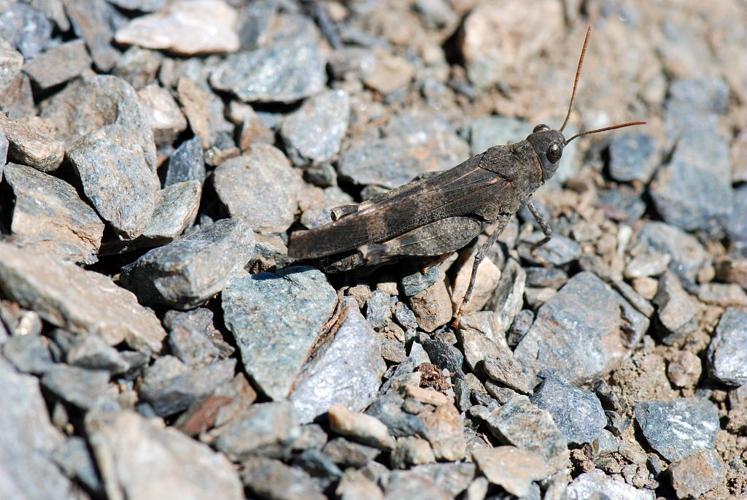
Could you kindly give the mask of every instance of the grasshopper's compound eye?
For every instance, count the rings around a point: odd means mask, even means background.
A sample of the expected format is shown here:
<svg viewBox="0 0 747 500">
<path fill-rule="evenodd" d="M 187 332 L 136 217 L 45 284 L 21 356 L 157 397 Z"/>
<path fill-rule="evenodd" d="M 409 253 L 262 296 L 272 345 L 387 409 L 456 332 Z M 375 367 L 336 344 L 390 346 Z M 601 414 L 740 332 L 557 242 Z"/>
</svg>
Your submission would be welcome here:
<svg viewBox="0 0 747 500">
<path fill-rule="evenodd" d="M 548 125 L 544 124 L 540 124 L 536 126 L 535 126 L 533 130 L 533 134 L 534 133 L 540 132 L 545 130 L 549 130 L 550 128 Z"/>
<path fill-rule="evenodd" d="M 552 143 L 546 152 L 546 157 L 551 163 L 555 163 L 561 159 L 562 155 L 562 148 L 556 143 Z"/>
</svg>

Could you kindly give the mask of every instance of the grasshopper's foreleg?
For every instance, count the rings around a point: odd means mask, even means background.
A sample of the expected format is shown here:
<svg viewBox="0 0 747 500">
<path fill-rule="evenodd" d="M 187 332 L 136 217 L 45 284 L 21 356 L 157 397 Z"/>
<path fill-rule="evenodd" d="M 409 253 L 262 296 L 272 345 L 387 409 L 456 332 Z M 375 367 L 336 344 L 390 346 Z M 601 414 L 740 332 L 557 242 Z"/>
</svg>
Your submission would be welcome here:
<svg viewBox="0 0 747 500">
<path fill-rule="evenodd" d="M 552 230 L 547 220 L 543 216 L 530 199 L 526 204 L 528 209 L 539 225 L 541 229 L 544 234 L 544 238 L 538 242 L 534 243 L 532 246 L 532 251 L 541 246 L 545 244 L 551 239 L 552 235 Z"/>
</svg>

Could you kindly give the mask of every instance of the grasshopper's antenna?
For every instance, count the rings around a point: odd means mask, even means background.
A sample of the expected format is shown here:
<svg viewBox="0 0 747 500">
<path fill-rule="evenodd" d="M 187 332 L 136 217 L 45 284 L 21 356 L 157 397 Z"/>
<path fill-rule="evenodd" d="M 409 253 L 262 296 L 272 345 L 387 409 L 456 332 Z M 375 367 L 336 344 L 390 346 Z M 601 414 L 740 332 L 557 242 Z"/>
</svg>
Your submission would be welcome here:
<svg viewBox="0 0 747 500">
<path fill-rule="evenodd" d="M 597 129 L 581 132 L 573 136 L 565 142 L 566 144 L 579 137 L 591 134 L 632 126 L 643 125 L 647 123 L 646 121 L 633 121 Z"/>
<path fill-rule="evenodd" d="M 587 29 L 578 63 L 573 85 L 571 98 L 565 118 L 559 130 L 561 132 L 563 131 L 569 119 L 574 101 L 582 67 L 587 50 L 591 31 L 591 25 Z"/>
</svg>

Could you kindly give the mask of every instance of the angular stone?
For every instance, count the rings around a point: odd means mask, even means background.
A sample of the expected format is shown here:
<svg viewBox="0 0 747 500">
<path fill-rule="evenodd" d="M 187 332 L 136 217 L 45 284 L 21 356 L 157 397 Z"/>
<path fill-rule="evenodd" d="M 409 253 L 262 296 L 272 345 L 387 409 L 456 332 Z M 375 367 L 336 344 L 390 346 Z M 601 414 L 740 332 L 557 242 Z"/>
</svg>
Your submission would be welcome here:
<svg viewBox="0 0 747 500">
<path fill-rule="evenodd" d="M 572 382 L 588 380 L 603 375 L 616 367 L 628 354 L 628 342 L 635 342 L 648 328 L 649 320 L 631 306 L 628 302 L 592 273 L 582 272 L 572 277 L 561 290 L 547 301 L 539 310 L 535 322 L 513 352 L 516 359 L 535 369 L 555 368 L 561 376 Z"/>
<path fill-rule="evenodd" d="M 671 481 L 678 498 L 698 498 L 722 484 L 725 474 L 724 465 L 718 453 L 714 450 L 704 450 L 689 456 L 673 464 L 668 470 Z"/>
<path fill-rule="evenodd" d="M 60 179 L 23 165 L 7 164 L 4 170 L 4 177 L 11 187 L 15 200 L 10 231 L 25 246 L 29 245 L 64 259 L 89 264 L 96 262 L 97 256 L 104 230 L 104 224 L 93 209 L 80 199 L 75 189 Z"/>
<path fill-rule="evenodd" d="M 430 445 L 426 440 L 415 437 L 405 437 L 397 439 L 396 448 L 392 452 L 391 457 L 392 467 L 403 469 L 411 465 L 417 465 L 431 463 L 435 462 L 436 460 Z"/>
<path fill-rule="evenodd" d="M 327 76 L 325 71 L 326 59 L 318 44 L 309 40 L 295 42 L 291 40 L 228 56 L 213 72 L 210 79 L 211 84 L 217 89 L 234 92 L 244 102 L 293 102 L 320 92 L 324 88 Z"/>
<path fill-rule="evenodd" d="M 708 353 L 709 370 L 714 377 L 725 384 L 736 386 L 740 386 L 747 383 L 747 312 L 736 309 L 729 308 L 722 315 L 714 336 L 709 346 Z"/>
<path fill-rule="evenodd" d="M 453 404 L 446 404 L 437 407 L 431 411 L 420 414 L 425 427 L 424 436 L 430 443 L 437 460 L 458 461 L 464 457 L 466 450 L 466 443 L 464 431 L 464 423 L 460 414 Z"/>
<path fill-rule="evenodd" d="M 678 143 L 670 163 L 659 170 L 649 190 L 658 211 L 666 222 L 689 231 L 699 229 L 708 230 L 725 223 L 731 212 L 733 197 L 731 185 L 731 168 L 729 147 L 724 138 L 710 128 L 698 129 L 685 133 Z"/>
<path fill-rule="evenodd" d="M 348 297 L 343 304 L 342 318 L 338 321 L 340 325 L 333 338 L 325 345 L 317 347 L 317 352 L 312 360 L 304 369 L 295 384 L 290 399 L 298 416 L 302 423 L 311 421 L 334 405 L 342 405 L 351 411 L 363 411 L 376 397 L 386 365 L 381 356 L 381 350 L 378 336 L 361 314 L 354 299 Z"/>
<path fill-rule="evenodd" d="M 618 481 L 608 476 L 602 470 L 594 470 L 580 475 L 566 488 L 566 495 L 569 500 L 579 500 L 604 497 L 620 499 L 621 500 L 654 500 L 655 496 L 654 491 L 638 489 L 621 481 Z"/>
<path fill-rule="evenodd" d="M 332 439 L 324 446 L 323 451 L 333 462 L 343 467 L 350 467 L 359 468 L 364 466 L 378 456 L 381 451 L 377 448 L 357 443 L 341 437 Z"/>
<path fill-rule="evenodd" d="M 116 65 L 112 70 L 112 74 L 125 80 L 129 83 L 137 90 L 139 90 L 150 84 L 158 83 L 157 78 L 157 74 L 164 59 L 161 53 L 133 46 L 128 49 L 119 58 Z M 168 86 L 165 80 L 162 85 Z"/>
<path fill-rule="evenodd" d="M 337 304 L 337 295 L 322 273 L 314 269 L 299 267 L 289 267 L 277 273 L 262 273 L 232 280 L 223 292 L 224 321 L 236 340 L 245 370 L 261 390 L 272 399 L 282 399 L 286 398 L 323 330 L 325 323 L 330 319 Z M 284 311 L 280 316 L 275 311 Z"/>
<path fill-rule="evenodd" d="M 26 249 L 22 250 L 6 243 L 0 243 L 0 288 L 6 297 L 13 299 L 24 307 L 36 311 L 48 322 L 76 333 L 100 335 L 109 345 L 117 345 L 124 341 L 133 348 L 149 352 L 159 352 L 166 334 L 155 314 L 139 305 L 134 295 L 116 285 L 109 277 L 93 272 L 84 270 L 70 263 L 56 262 L 46 254 Z"/>
<path fill-rule="evenodd" d="M 635 408 L 635 416 L 641 430 L 649 445 L 670 462 L 678 461 L 701 450 L 714 449 L 716 435 L 719 429 L 719 421 L 718 412 L 715 406 L 707 400 L 699 399 L 678 399 L 673 401 L 655 401 L 638 403 Z"/>
<path fill-rule="evenodd" d="M 656 295 L 652 301 L 658 306 L 658 316 L 659 323 L 663 329 L 662 339 L 664 343 L 670 345 L 685 338 L 699 328 L 699 319 L 703 308 L 701 304 L 684 290 L 677 277 L 673 273 L 669 272 L 664 274 L 660 280 Z"/>
<path fill-rule="evenodd" d="M 492 311 L 481 311 L 462 316 L 457 334 L 465 360 L 471 369 L 475 370 L 480 363 L 489 358 L 497 358 L 511 352 L 507 345 L 499 337 L 496 342 L 494 335 L 499 326 Z"/>
<path fill-rule="evenodd" d="M 494 436 L 502 441 L 528 451 L 537 453 L 544 458 L 551 472 L 557 471 L 567 466 L 569 455 L 566 439 L 556 425 L 550 413 L 533 405 L 526 396 L 515 396 L 502 407 L 494 411 L 486 420 L 489 429 Z"/>
<path fill-rule="evenodd" d="M 542 457 L 536 453 L 511 446 L 500 446 L 495 448 L 481 448 L 473 451 L 473 457 L 482 473 L 486 476 L 491 483 L 500 486 L 509 493 L 518 497 L 527 497 L 532 482 L 544 479 L 550 475 L 550 470 Z"/>
<path fill-rule="evenodd" d="M 698 270 L 710 260 L 710 256 L 697 239 L 691 235 L 674 226 L 659 222 L 651 221 L 644 224 L 638 235 L 638 244 L 657 253 L 667 254 L 671 256 L 670 268 L 682 279 L 686 278 L 694 282 Z"/>
<path fill-rule="evenodd" d="M 202 184 L 197 181 L 186 181 L 168 185 L 159 192 L 159 199 L 150 221 L 140 238 L 149 242 L 160 244 L 166 243 L 175 239 L 194 223 L 198 211 L 202 193 Z"/>
<path fill-rule="evenodd" d="M 27 59 L 31 59 L 37 56 L 49 42 L 52 32 L 52 25 L 42 12 L 25 3 L 12 3 L 3 7 L 3 11 L 0 15 L 0 36 L 11 43 Z"/>
<path fill-rule="evenodd" d="M 197 442 L 175 429 L 169 427 L 163 428 L 152 423 L 135 413 L 128 411 L 111 413 L 93 412 L 85 416 L 86 431 L 95 456 L 98 468 L 101 473 L 107 496 L 111 498 L 164 498 L 172 496 L 183 498 L 204 498 L 213 495 L 228 499 L 244 499 L 243 490 L 236 470 L 224 456 L 211 450 L 208 446 Z"/>
<path fill-rule="evenodd" d="M 546 243 L 532 250 L 533 245 L 544 239 L 544 234 L 540 232 L 533 233 L 520 244 L 519 249 L 519 255 L 524 259 L 537 264 L 542 265 L 562 266 L 570 263 L 578 259 L 582 254 L 582 249 L 580 244 L 569 238 L 559 235 L 555 235 Z"/>
<path fill-rule="evenodd" d="M 214 175 L 214 186 L 220 200 L 226 206 L 231 217 L 245 219 L 255 231 L 262 233 L 271 233 L 284 232 L 294 221 L 302 186 L 299 172 L 293 169 L 288 160 L 278 149 L 266 144 L 255 144 L 246 154 L 226 161 L 216 168 Z"/>
<path fill-rule="evenodd" d="M 119 54 L 111 45 L 113 34 L 110 21 L 114 15 L 113 9 L 105 0 L 63 0 L 65 7 L 65 11 L 76 34 L 85 40 L 95 65 L 102 71 L 109 71 L 117 61 Z"/>
<path fill-rule="evenodd" d="M 441 276 L 440 280 L 426 289 L 411 297 L 410 298 L 410 305 L 414 313 L 420 328 L 427 332 L 431 332 L 437 328 L 449 322 L 452 317 L 452 304 L 444 276 Z"/>
<path fill-rule="evenodd" d="M 722 307 L 747 307 L 747 293 L 740 286 L 733 284 L 711 283 L 703 283 L 698 291 L 698 298 L 701 302 Z"/>
<path fill-rule="evenodd" d="M 28 76 L 24 74 L 18 74 L 15 79 L 10 82 L 5 89 L 0 89 L 0 108 L 11 119 L 19 119 L 35 115 L 36 111 L 31 85 Z"/>
<path fill-rule="evenodd" d="M 64 157 L 63 143 L 52 138 L 52 128 L 50 122 L 37 117 L 30 117 L 14 121 L 8 119 L 0 112 L 0 127 L 4 132 L 9 142 L 8 154 L 9 158 L 23 164 L 31 166 L 43 172 L 52 172 L 58 168 Z"/>
<path fill-rule="evenodd" d="M 5 90 L 7 88 L 15 81 L 23 66 L 24 62 L 23 56 L 18 52 L 4 39 L 0 36 L 0 92 Z"/>
<path fill-rule="evenodd" d="M 650 135 L 638 132 L 629 132 L 615 135 L 610 141 L 610 176 L 614 179 L 622 182 L 639 181 L 645 183 L 649 181 L 656 168 L 658 161 L 656 139 Z"/>
<path fill-rule="evenodd" d="M 229 357 L 235 350 L 223 340 L 222 334 L 214 325 L 215 320 L 213 312 L 206 308 L 199 308 L 184 312 L 174 310 L 167 312 L 163 319 L 163 323 L 169 330 L 169 345 L 171 352 L 185 363 L 192 365 L 199 365 L 211 363 L 217 359 Z"/>
<path fill-rule="evenodd" d="M 49 348 L 49 343 L 47 338 L 37 334 L 27 334 L 25 335 L 14 335 L 10 337 L 1 344 L 2 348 L 2 354 L 20 372 L 25 373 L 42 374 L 50 369 L 54 365 Z"/>
<path fill-rule="evenodd" d="M 139 391 L 142 399 L 150 404 L 157 415 L 165 417 L 173 415 L 186 409 L 195 402 L 211 394 L 221 384 L 233 378 L 236 362 L 232 359 L 218 361 L 214 363 L 199 367 L 186 365 L 173 356 L 162 356 L 157 359 L 155 363 L 146 369 Z"/>
<path fill-rule="evenodd" d="M 525 394 L 530 394 L 536 382 L 534 372 L 521 361 L 517 360 L 506 346 L 498 357 L 486 357 L 483 364 L 483 369 L 486 375 L 492 380 L 500 384 Z"/>
<path fill-rule="evenodd" d="M 261 457 L 251 457 L 243 463 L 241 476 L 244 485 L 259 498 L 271 498 L 277 500 L 294 500 L 302 498 L 312 500 L 323 500 L 327 498 L 322 492 L 316 482 L 305 472 L 299 468 L 291 467 L 277 460 Z"/>
<path fill-rule="evenodd" d="M 285 447 L 290 446 L 296 438 L 300 436 L 300 427 L 291 405 L 285 401 L 254 404 L 245 409 L 241 415 L 223 427 L 216 430 L 214 446 L 233 459 L 241 459 L 253 454 L 262 453 L 264 449 L 280 446 Z"/>
<path fill-rule="evenodd" d="M 50 453 L 64 441 L 64 437 L 51 423 L 45 402 L 39 387 L 39 380 L 33 376 L 18 374 L 4 359 L 0 358 L 0 384 L 4 389 L 0 393 L 0 406 L 3 410 L 0 414 L 0 426 L 3 430 L 0 434 L 0 491 L 5 498 L 41 498 L 59 500 L 70 498 L 74 493 L 74 486 L 60 471 L 50 458 Z"/>
<path fill-rule="evenodd" d="M 450 123 L 441 115 L 430 112 L 408 112 L 392 118 L 386 128 L 385 137 L 381 139 L 363 139 L 355 143 L 340 157 L 338 170 L 340 174 L 360 185 L 372 184 L 390 188 L 395 188 L 408 182 L 417 176 L 429 172 L 444 170 L 453 167 L 468 157 L 469 149 L 466 143 L 458 137 Z"/>
<path fill-rule="evenodd" d="M 131 264 L 122 268 L 121 283 L 126 287 L 133 291 L 144 304 L 163 304 L 182 309 L 188 309 L 198 306 L 222 290 L 230 278 L 246 264 L 254 255 L 254 235 L 250 227 L 241 221 L 230 219 L 223 219 L 211 224 L 205 225 L 183 237 L 168 244 L 150 251 Z"/>
<path fill-rule="evenodd" d="M 443 490 L 431 480 L 425 478 L 404 474 L 394 474 L 392 478 L 387 483 L 385 487 L 385 494 L 384 499 L 389 500 L 402 499 L 423 500 L 427 499 L 434 500 L 442 500 L 453 499 L 454 497 Z"/>
<path fill-rule="evenodd" d="M 395 441 L 390 434 L 386 426 L 380 421 L 374 417 L 360 413 L 353 412 L 340 405 L 334 405 L 329 408 L 328 415 L 331 430 L 339 434 L 353 439 L 362 443 L 382 449 L 393 449 L 395 445 Z"/>
<path fill-rule="evenodd" d="M 501 275 L 501 271 L 491 258 L 484 258 L 478 267 L 473 289 L 470 299 L 462 308 L 462 312 L 467 313 L 482 310 L 490 300 L 494 291 L 498 285 Z M 476 248 L 472 253 L 461 265 L 453 281 L 453 285 L 451 289 L 451 298 L 454 309 L 460 306 L 463 300 L 470 281 L 475 258 Z M 478 239 L 478 246 L 481 242 Z"/>
<path fill-rule="evenodd" d="M 233 52 L 239 49 L 239 39 L 237 31 L 237 15 L 234 9 L 221 0 L 179 0 L 169 3 L 164 9 L 156 13 L 136 18 L 116 32 L 115 39 L 118 43 L 132 44 L 151 49 L 167 50 L 180 55 Z"/>
<path fill-rule="evenodd" d="M 671 383 L 678 387 L 695 387 L 701 375 L 702 371 L 701 361 L 698 356 L 689 351 L 678 351 L 671 357 L 667 366 L 667 376 Z"/>
<path fill-rule="evenodd" d="M 667 254 L 653 253 L 647 253 L 634 257 L 627 265 L 624 272 L 625 278 L 637 278 L 661 275 L 668 267 L 671 260 L 671 256 Z"/>
<path fill-rule="evenodd" d="M 594 441 L 607 424 L 607 419 L 601 404 L 599 400 L 595 394 L 581 389 L 552 374 L 543 374 L 543 381 L 530 398 L 531 402 L 538 407 L 548 411 L 568 442 L 574 444 L 582 444 Z"/>
<path fill-rule="evenodd" d="M 180 77 L 178 83 L 177 88 L 178 98 L 182 106 L 183 111 L 186 116 L 190 126 L 195 135 L 201 139 L 202 146 L 207 149 L 214 145 L 217 139 L 219 130 L 218 131 L 219 120 L 213 113 L 213 103 L 217 104 L 222 111 L 222 103 L 215 96 L 211 95 L 208 91 L 190 78 L 186 77 Z"/>
<path fill-rule="evenodd" d="M 305 101 L 302 107 L 287 117 L 283 122 L 281 133 L 289 155 L 295 164 L 303 164 L 307 162 L 322 162 L 331 160 L 339 151 L 341 143 L 347 130 L 350 112 L 350 106 L 348 94 L 342 90 L 331 90 L 312 97 Z"/>
<path fill-rule="evenodd" d="M 24 64 L 23 70 L 30 78 L 33 83 L 41 90 L 45 90 L 68 81 L 80 75 L 91 66 L 92 61 L 87 51 L 83 40 L 73 40 L 48 49 L 38 56 Z"/>
<path fill-rule="evenodd" d="M 343 475 L 334 493 L 342 500 L 355 500 L 364 498 L 370 500 L 384 500 L 383 492 L 379 488 L 376 483 L 367 477 L 363 472 L 352 469 L 347 469 Z"/>
<path fill-rule="evenodd" d="M 390 480 L 397 480 L 405 478 L 411 478 L 415 480 L 419 478 L 427 481 L 437 486 L 440 490 L 449 494 L 454 498 L 458 498 L 468 487 L 471 481 L 475 477 L 476 468 L 474 464 L 467 462 L 459 462 L 457 463 L 445 463 L 425 464 L 413 467 L 406 471 L 394 471 L 390 476 Z"/>
<path fill-rule="evenodd" d="M 187 122 L 185 118 L 171 94 L 164 88 L 156 84 L 151 84 L 144 87 L 138 91 L 138 96 L 145 111 L 149 115 L 149 120 L 156 144 L 171 144 L 178 136 L 183 131 L 187 128 Z"/>
<path fill-rule="evenodd" d="M 100 337 L 93 335 L 85 335 L 77 339 L 67 352 L 66 360 L 68 364 L 79 367 L 91 370 L 105 370 L 112 374 L 118 374 L 126 372 L 130 367 L 130 363 L 122 356 L 118 350 L 107 344 Z"/>
<path fill-rule="evenodd" d="M 52 458 L 59 468 L 70 478 L 75 478 L 87 487 L 90 491 L 103 495 L 103 487 L 95 463 L 84 438 L 76 436 L 67 439 L 53 451 Z"/>
<path fill-rule="evenodd" d="M 56 364 L 48 369 L 42 379 L 43 386 L 61 399 L 79 408 L 86 410 L 91 408 L 107 393 L 110 374 L 105 370 L 90 370 L 71 366 L 64 364 Z"/>
<path fill-rule="evenodd" d="M 523 297 L 527 276 L 527 274 L 519 263 L 513 259 L 509 259 L 503 269 L 501 277 L 497 286 L 495 289 L 487 307 L 493 311 L 497 324 L 497 329 L 493 331 L 494 338 L 500 338 L 508 329 L 521 309 L 523 302 Z"/>
<path fill-rule="evenodd" d="M 204 180 L 206 175 L 205 166 L 203 156 L 203 151 L 199 137 L 195 137 L 184 142 L 175 150 L 170 159 L 167 168 L 164 183 L 164 187 L 181 182 L 190 181 L 197 181 L 201 184 Z"/>
</svg>

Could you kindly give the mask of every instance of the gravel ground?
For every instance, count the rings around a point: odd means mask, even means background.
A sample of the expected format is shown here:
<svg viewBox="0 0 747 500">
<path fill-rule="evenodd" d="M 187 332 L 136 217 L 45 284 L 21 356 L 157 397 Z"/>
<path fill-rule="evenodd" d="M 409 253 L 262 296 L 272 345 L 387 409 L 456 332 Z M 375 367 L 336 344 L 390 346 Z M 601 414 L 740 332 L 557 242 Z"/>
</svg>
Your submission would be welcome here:
<svg viewBox="0 0 747 500">
<path fill-rule="evenodd" d="M 0 498 L 198 498 L 576 499 L 733 498 L 747 495 L 747 25 L 747 8 L 743 1 L 492 0 L 0 0 L 0 443 Z M 492 146 L 523 140 L 538 122 L 557 126 L 564 117 L 583 33 L 590 24 L 593 34 L 569 128 L 571 133 L 628 120 L 647 120 L 648 125 L 580 139 L 565 149 L 558 172 L 533 198 L 555 231 L 549 244 L 531 251 L 543 233 L 525 208 L 511 220 L 479 268 L 475 291 L 458 329 L 449 324 L 464 293 L 478 242 L 436 262 L 401 262 L 362 274 L 325 275 L 313 262 L 293 263 L 286 246 L 291 232 L 327 224 L 333 207 L 364 201 L 426 173 L 450 168 Z"/>
</svg>

